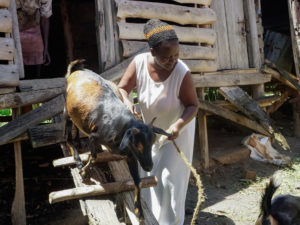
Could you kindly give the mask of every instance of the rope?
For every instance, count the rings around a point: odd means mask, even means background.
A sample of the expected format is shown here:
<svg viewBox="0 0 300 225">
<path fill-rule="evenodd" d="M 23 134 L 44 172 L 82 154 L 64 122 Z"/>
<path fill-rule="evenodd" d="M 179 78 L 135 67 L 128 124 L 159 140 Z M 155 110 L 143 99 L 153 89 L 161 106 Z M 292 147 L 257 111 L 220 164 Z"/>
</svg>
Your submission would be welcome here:
<svg viewBox="0 0 300 225">
<path fill-rule="evenodd" d="M 189 169 L 190 169 L 194 176 L 196 180 L 196 182 L 198 189 L 198 198 L 196 206 L 194 210 L 193 217 L 191 221 L 191 225 L 194 225 L 197 218 L 197 217 L 201 203 L 204 201 L 203 193 L 204 193 L 202 186 L 202 183 L 200 179 L 200 175 L 198 174 L 196 170 L 188 161 L 188 160 L 179 148 L 175 141 L 176 140 L 172 140 L 173 143 L 177 151 L 180 155 L 180 156 L 183 160 Z"/>
</svg>

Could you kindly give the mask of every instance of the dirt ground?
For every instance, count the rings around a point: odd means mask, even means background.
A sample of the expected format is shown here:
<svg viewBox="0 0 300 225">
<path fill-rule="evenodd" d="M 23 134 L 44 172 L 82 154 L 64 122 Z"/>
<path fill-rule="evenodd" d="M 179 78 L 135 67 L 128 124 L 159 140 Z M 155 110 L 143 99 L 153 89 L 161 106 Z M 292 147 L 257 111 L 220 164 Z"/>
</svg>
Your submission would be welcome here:
<svg viewBox="0 0 300 225">
<path fill-rule="evenodd" d="M 282 151 L 279 146 L 273 146 L 280 152 L 290 156 L 294 163 L 289 167 L 282 168 L 277 166 L 253 160 L 246 154 L 237 162 L 225 165 L 214 160 L 211 168 L 204 170 L 195 157 L 194 163 L 201 177 L 205 194 L 205 200 L 202 205 L 195 224 L 208 225 L 248 225 L 253 224 L 259 213 L 259 205 L 261 194 L 268 179 L 275 173 L 282 184 L 279 189 L 278 193 L 291 193 L 300 196 L 300 140 L 292 136 L 292 125 L 290 120 L 281 118 L 276 123 L 287 139 L 291 147 L 291 152 Z M 87 218 L 83 217 L 77 200 L 67 201 L 50 205 L 48 201 L 48 194 L 51 192 L 73 187 L 73 182 L 68 168 L 53 168 L 52 160 L 62 157 L 62 153 L 59 147 L 55 145 L 46 148 L 32 149 L 28 143 L 23 143 L 23 161 L 25 192 L 27 225 L 88 225 Z M 10 212 L 14 191 L 14 158 L 12 145 L 1 146 L 0 169 L 0 225 L 11 225 Z M 210 156 L 234 151 L 238 149 L 243 149 L 240 142 L 250 131 L 230 126 L 225 122 L 218 121 L 217 125 L 212 121 L 209 128 Z M 186 218 L 185 225 L 190 224 L 197 199 L 197 189 L 191 176 L 186 203 Z M 246 179 L 246 171 L 252 171 L 257 175 L 254 181 Z M 232 157 L 232 161 L 237 160 Z"/>
</svg>

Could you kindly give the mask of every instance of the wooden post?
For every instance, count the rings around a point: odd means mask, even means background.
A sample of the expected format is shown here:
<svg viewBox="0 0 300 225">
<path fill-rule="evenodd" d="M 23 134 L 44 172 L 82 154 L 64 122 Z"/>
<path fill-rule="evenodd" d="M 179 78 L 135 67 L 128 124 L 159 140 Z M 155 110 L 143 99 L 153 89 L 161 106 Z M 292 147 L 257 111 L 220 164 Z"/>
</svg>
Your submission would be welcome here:
<svg viewBox="0 0 300 225">
<path fill-rule="evenodd" d="M 299 21 L 297 20 L 297 16 L 300 12 L 298 10 L 297 12 L 298 1 L 288 0 L 289 15 L 290 23 L 290 27 L 292 44 L 294 60 L 294 62 L 296 74 L 299 79 L 299 85 L 300 83 L 300 64 L 299 66 L 300 61 L 299 57 L 300 47 L 298 43 L 300 41 L 298 29 Z M 294 127 L 294 135 L 299 138 L 300 138 L 300 113 L 295 108 L 300 108 L 299 103 L 300 102 L 296 103 L 295 102 L 293 107 Z M 297 106 L 298 103 L 298 107 Z"/>
<path fill-rule="evenodd" d="M 23 178 L 22 157 L 21 145 L 21 141 L 18 141 L 14 143 L 15 162 L 16 180 L 16 184 L 14 200 L 13 201 L 11 211 L 11 216 L 12 224 L 15 225 L 26 225 L 26 217 L 25 202 L 24 187 Z M 13 116 L 16 117 L 18 113 L 17 114 L 17 109 L 13 109 Z"/>
</svg>

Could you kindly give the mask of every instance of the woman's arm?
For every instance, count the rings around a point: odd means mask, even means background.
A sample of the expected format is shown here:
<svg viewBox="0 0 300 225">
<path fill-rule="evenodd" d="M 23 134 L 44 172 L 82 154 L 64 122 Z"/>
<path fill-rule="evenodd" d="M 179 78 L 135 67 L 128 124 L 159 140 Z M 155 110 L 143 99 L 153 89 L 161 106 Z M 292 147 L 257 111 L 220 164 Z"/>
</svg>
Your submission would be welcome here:
<svg viewBox="0 0 300 225">
<path fill-rule="evenodd" d="M 174 123 L 170 126 L 172 132 L 172 136 L 168 139 L 174 139 L 178 137 L 180 129 L 181 129 L 196 116 L 198 109 L 198 101 L 195 87 L 194 86 L 192 78 L 191 73 L 188 71 L 185 76 L 180 87 L 179 98 L 184 106 L 185 108 L 180 118 Z"/>
<path fill-rule="evenodd" d="M 138 114 L 135 108 L 133 103 L 130 101 L 128 96 L 131 91 L 135 88 L 136 84 L 136 65 L 134 61 L 132 61 L 127 68 L 118 85 L 120 92 L 124 100 L 124 103 L 131 112 L 135 115 L 137 115 Z"/>
</svg>

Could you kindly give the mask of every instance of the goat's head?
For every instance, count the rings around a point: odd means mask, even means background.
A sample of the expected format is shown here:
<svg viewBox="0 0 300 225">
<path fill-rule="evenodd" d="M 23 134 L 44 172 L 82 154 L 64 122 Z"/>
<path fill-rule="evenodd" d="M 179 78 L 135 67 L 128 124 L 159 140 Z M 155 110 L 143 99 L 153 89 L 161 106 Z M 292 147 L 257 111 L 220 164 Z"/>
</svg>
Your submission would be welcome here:
<svg viewBox="0 0 300 225">
<path fill-rule="evenodd" d="M 133 126 L 126 130 L 120 145 L 120 149 L 123 154 L 132 154 L 139 162 L 142 168 L 146 171 L 151 171 L 153 166 L 152 156 L 151 152 L 152 146 L 155 141 L 156 137 L 155 133 L 161 134 L 163 135 L 170 136 L 170 134 L 166 133 L 163 129 L 156 127 L 152 125 L 154 120 L 148 125 L 140 122 L 135 122 Z"/>
</svg>

